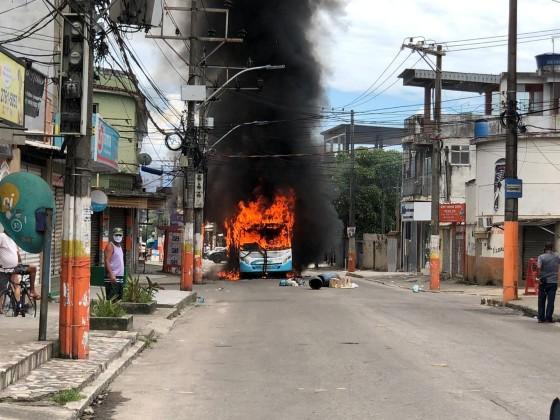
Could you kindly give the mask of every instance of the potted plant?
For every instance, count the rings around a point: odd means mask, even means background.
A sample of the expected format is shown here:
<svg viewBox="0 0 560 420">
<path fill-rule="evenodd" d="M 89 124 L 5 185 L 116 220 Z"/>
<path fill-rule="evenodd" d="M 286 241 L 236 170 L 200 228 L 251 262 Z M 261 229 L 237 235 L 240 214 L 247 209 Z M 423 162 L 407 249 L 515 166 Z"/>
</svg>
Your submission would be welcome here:
<svg viewBox="0 0 560 420">
<path fill-rule="evenodd" d="M 119 301 L 112 299 L 107 299 L 104 292 L 101 290 L 101 295 L 97 294 L 97 299 L 92 302 L 90 317 L 90 330 L 118 330 L 131 331 L 133 324 L 133 319 L 132 315 L 127 315 Z"/>
<path fill-rule="evenodd" d="M 133 277 L 129 275 L 123 290 L 123 298 L 121 305 L 128 314 L 151 314 L 156 308 L 156 300 L 154 299 L 156 292 L 161 288 L 157 283 L 153 283 L 147 276 L 148 285 L 144 285 L 140 283 L 140 276 Z"/>
</svg>

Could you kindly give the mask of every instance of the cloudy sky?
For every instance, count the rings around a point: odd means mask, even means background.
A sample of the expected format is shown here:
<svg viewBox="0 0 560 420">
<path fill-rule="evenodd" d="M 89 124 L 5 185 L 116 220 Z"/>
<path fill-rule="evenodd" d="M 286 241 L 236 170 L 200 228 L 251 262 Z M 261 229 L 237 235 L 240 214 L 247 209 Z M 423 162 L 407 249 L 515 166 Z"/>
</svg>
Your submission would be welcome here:
<svg viewBox="0 0 560 420">
<path fill-rule="evenodd" d="M 326 70 L 324 80 L 331 106 L 340 107 L 349 103 L 372 84 L 396 55 L 405 37 L 420 36 L 442 43 L 452 41 L 486 37 L 498 37 L 490 40 L 503 46 L 459 51 L 453 51 L 452 42 L 443 61 L 443 70 L 499 74 L 507 69 L 507 39 L 502 36 L 508 33 L 508 0 L 471 0 L 467 3 L 445 0 L 351 0 L 345 2 L 344 15 L 329 24 L 323 19 L 321 30 L 326 35 L 320 38 L 319 55 L 322 59 Z M 518 0 L 518 20 L 519 44 L 518 71 L 534 71 L 536 67 L 534 56 L 544 52 L 553 52 L 553 37 L 560 37 L 560 26 L 557 19 L 560 14 L 560 3 L 550 0 Z M 420 57 L 416 54 L 411 55 L 403 66 L 399 66 L 411 52 L 404 50 L 374 88 L 373 94 L 367 97 L 368 101 L 356 109 L 372 109 L 396 105 L 421 103 L 423 99 L 421 88 L 403 87 L 400 81 L 390 87 L 402 69 L 412 67 Z M 477 47 L 488 47 L 487 39 L 457 43 L 456 50 Z M 457 102 L 457 111 L 474 109 L 481 101 L 467 100 Z M 444 99 L 472 95 L 444 93 Z M 556 51 L 560 51 L 560 38 L 554 41 Z M 427 64 L 420 60 L 416 68 L 427 68 Z M 522 35 L 524 33 L 547 30 L 553 31 Z M 370 98 L 386 88 L 385 92 L 374 98 Z"/>
<path fill-rule="evenodd" d="M 499 73 L 506 70 L 506 41 L 508 14 L 508 0 L 471 0 L 467 3 L 445 0 L 342 0 L 342 10 L 328 17 L 325 12 L 318 14 L 315 24 L 309 33 L 324 69 L 323 83 L 327 94 L 325 109 L 345 106 L 369 88 L 371 92 L 351 107 L 361 111 L 399 105 L 411 105 L 410 114 L 419 109 L 413 106 L 422 102 L 423 98 L 421 89 L 403 86 L 396 76 L 406 67 L 428 68 L 426 64 L 408 50 L 399 52 L 404 39 L 411 36 L 422 36 L 430 40 L 449 43 L 449 50 L 443 61 L 444 70 L 489 73 Z M 560 25 L 556 22 L 560 12 L 560 3 L 550 0 L 519 0 L 519 71 L 535 71 L 535 54 L 560 50 Z M 148 70 L 171 99 L 176 100 L 186 75 L 185 65 L 160 41 L 143 39 L 143 33 L 131 38 L 131 44 Z M 0 38 L 5 39 L 44 16 L 48 10 L 43 0 L 3 0 L 0 4 Z M 41 48 L 48 48 L 48 36 L 52 36 L 53 27 L 49 24 L 39 35 L 8 46 L 24 53 L 47 53 Z M 480 111 L 481 100 L 475 98 L 456 102 L 445 112 Z M 473 95 L 467 94 L 444 92 L 444 99 Z M 488 48 L 488 39 L 501 46 Z M 8 12 L 12 7 L 29 4 Z M 404 113 L 396 116 L 395 125 Z M 181 42 L 174 46 L 181 51 Z M 456 40 L 470 40 L 453 44 Z M 34 58 L 48 61 L 48 57 Z M 465 48 L 476 48 L 459 51 Z"/>
</svg>

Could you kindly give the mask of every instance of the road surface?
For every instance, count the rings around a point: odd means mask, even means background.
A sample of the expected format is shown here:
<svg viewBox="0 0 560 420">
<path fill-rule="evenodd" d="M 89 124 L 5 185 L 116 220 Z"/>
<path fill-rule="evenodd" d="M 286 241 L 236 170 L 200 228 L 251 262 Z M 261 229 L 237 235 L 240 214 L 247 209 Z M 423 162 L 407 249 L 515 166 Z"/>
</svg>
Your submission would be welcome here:
<svg viewBox="0 0 560 420">
<path fill-rule="evenodd" d="M 551 400 L 560 393 L 560 325 L 540 324 L 509 309 L 483 307 L 476 296 L 412 292 L 361 280 L 356 290 L 322 289 L 318 291 L 292 287 L 278 287 L 275 279 L 233 282 L 216 282 L 199 287 L 197 291 L 206 301 L 179 320 L 174 329 L 140 357 L 113 383 L 104 404 L 96 408 L 96 419 L 278 419 L 500 419 L 547 419 Z"/>
</svg>

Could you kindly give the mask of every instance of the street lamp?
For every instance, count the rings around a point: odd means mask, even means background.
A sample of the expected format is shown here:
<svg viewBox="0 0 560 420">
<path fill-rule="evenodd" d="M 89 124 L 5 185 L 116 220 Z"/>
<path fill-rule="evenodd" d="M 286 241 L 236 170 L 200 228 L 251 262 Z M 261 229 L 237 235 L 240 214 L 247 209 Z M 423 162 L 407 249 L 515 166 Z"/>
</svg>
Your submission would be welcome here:
<svg viewBox="0 0 560 420">
<path fill-rule="evenodd" d="M 241 127 L 253 125 L 259 126 L 263 126 L 272 123 L 271 121 L 252 121 L 254 122 L 250 122 L 242 123 L 237 125 L 232 128 L 222 136 L 208 148 L 207 152 L 209 152 L 212 150 L 223 140 L 230 134 L 234 131 Z"/>
<path fill-rule="evenodd" d="M 221 86 L 216 90 L 209 96 L 200 104 L 199 104 L 197 108 L 204 107 L 220 92 L 234 80 L 238 77 L 245 73 L 252 71 L 263 70 L 273 70 L 284 69 L 287 67 L 284 65 L 267 65 L 263 66 L 251 67 L 238 72 L 230 78 Z"/>
</svg>

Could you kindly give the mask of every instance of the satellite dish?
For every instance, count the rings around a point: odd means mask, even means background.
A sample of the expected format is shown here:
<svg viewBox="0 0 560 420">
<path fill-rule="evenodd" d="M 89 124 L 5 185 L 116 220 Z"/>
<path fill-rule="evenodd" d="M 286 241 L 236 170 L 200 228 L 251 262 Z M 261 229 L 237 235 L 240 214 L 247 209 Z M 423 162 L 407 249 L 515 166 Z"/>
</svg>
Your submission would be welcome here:
<svg viewBox="0 0 560 420">
<path fill-rule="evenodd" d="M 149 166 L 152 162 L 152 159 L 150 155 L 146 153 L 141 153 L 139 154 L 138 155 L 138 160 L 141 165 Z"/>
</svg>

